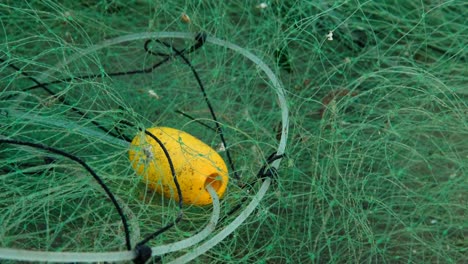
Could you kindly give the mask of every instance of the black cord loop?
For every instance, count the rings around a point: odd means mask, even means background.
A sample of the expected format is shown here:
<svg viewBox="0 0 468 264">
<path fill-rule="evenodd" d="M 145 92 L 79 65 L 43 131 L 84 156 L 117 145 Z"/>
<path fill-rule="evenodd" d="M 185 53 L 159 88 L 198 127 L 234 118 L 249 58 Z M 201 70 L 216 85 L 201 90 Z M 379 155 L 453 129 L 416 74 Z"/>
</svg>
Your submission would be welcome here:
<svg viewBox="0 0 468 264">
<path fill-rule="evenodd" d="M 177 178 L 172 161 L 168 152 L 164 145 L 158 138 L 148 131 L 143 131 L 158 143 L 164 152 L 169 164 L 179 199 L 178 206 L 180 210 L 175 220 L 153 233 L 149 235 L 136 245 L 135 249 L 136 255 L 135 263 L 145 263 L 151 256 L 151 248 L 144 244 L 166 231 L 182 220 L 183 216 L 182 208 L 183 204 L 183 196 Z M 113 203 L 119 214 L 124 225 L 126 245 L 128 250 L 132 249 L 130 239 L 129 228 L 122 210 L 116 200 L 113 194 L 99 176 L 83 161 L 78 157 L 55 148 L 40 144 L 33 143 L 14 140 L 1 139 L 0 143 L 7 143 L 11 144 L 24 145 L 41 149 L 61 155 L 79 163 L 83 167 L 93 176 L 106 193 Z M 5 60 L 0 58 L 0 62 L 5 63 L 10 67 L 32 81 L 36 85 L 23 89 L 23 91 L 30 91 L 38 88 L 42 89 L 65 105 L 71 106 L 72 111 L 82 116 L 86 116 L 83 112 L 65 100 L 63 97 L 59 96 L 48 87 L 50 85 L 67 82 L 75 79 L 79 80 L 103 77 L 101 74 L 95 74 L 78 76 L 42 83 L 15 65 Z M 149 73 L 174 57 L 180 56 L 184 53 L 189 54 L 199 49 L 204 45 L 206 38 L 206 33 L 198 33 L 195 38 L 196 43 L 187 49 L 175 52 L 174 54 L 166 54 L 158 52 L 154 52 L 149 49 L 149 45 L 152 40 L 147 40 L 144 45 L 144 49 L 148 54 L 165 57 L 161 61 L 146 69 L 112 73 L 107 76 L 120 76 L 147 73 Z M 90 121 L 97 127 L 103 131 L 115 137 L 123 137 L 128 143 L 131 139 L 122 134 L 117 128 L 117 134 L 107 129 L 96 121 Z M 131 126 L 135 126 L 130 122 L 124 119 L 121 123 Z M 50 158 L 46 157 L 44 162 L 48 163 L 54 161 Z M 8 117 L 8 113 L 5 109 L 4 117 Z M 182 114 L 191 118 L 190 116 L 179 111 Z M 12 95 L 5 99 L 11 99 Z M 174 50 L 176 48 L 170 47 Z"/>
<path fill-rule="evenodd" d="M 285 155 L 286 154 L 281 154 L 279 155 L 275 153 L 273 153 L 267 158 L 265 166 L 264 164 L 257 174 L 257 178 L 260 179 L 271 178 L 276 180 L 278 176 L 277 168 L 271 167 L 271 163 L 272 163 L 276 160 L 283 158 Z"/>
<path fill-rule="evenodd" d="M 233 172 L 233 178 L 237 180 L 239 186 L 244 187 L 240 185 L 240 177 L 236 169 L 227 144 L 220 124 L 217 119 L 214 109 L 209 100 L 204 86 L 197 71 L 186 56 L 186 55 L 194 52 L 199 49 L 205 44 L 208 37 L 206 33 L 201 32 L 195 35 L 195 43 L 188 48 L 179 50 L 172 45 L 157 39 L 148 39 L 144 44 L 144 51 L 151 55 L 162 57 L 160 61 L 145 69 L 110 73 L 106 75 L 111 77 L 150 73 L 165 63 L 170 61 L 178 57 L 190 68 L 196 80 L 210 113 L 215 125 L 212 126 L 198 120 L 193 117 L 178 110 L 176 112 L 199 123 L 218 134 L 222 143 L 226 149 L 226 155 L 230 166 Z M 151 258 L 152 252 L 151 248 L 146 244 L 150 241 L 171 228 L 183 219 L 183 200 L 182 193 L 172 161 L 168 151 L 162 142 L 155 135 L 144 129 L 144 133 L 156 141 L 163 151 L 168 161 L 173 179 L 179 199 L 178 203 L 179 211 L 175 219 L 163 227 L 152 233 L 136 244 L 134 251 L 136 255 L 134 262 L 136 264 L 144 264 Z M 123 224 L 125 235 L 125 241 L 127 250 L 132 250 L 129 227 L 124 213 L 113 194 L 101 178 L 81 159 L 71 154 L 55 148 L 40 144 L 10 139 L 0 139 L 0 143 L 23 145 L 41 149 L 63 156 L 78 163 L 90 173 L 98 183 L 112 202 L 118 213 Z M 59 96 L 48 87 L 50 85 L 68 82 L 74 80 L 82 80 L 94 78 L 102 78 L 102 74 L 83 75 L 42 83 L 19 68 L 6 60 L 0 58 L 0 62 L 6 63 L 8 67 L 13 69 L 34 83 L 35 85 L 22 89 L 23 93 L 40 88 L 63 104 L 71 107 L 71 110 L 83 117 L 90 118 L 87 114 L 83 112 L 67 101 L 63 96 Z M 278 155 L 275 152 L 266 159 L 266 164 L 262 166 L 257 174 L 257 179 L 250 186 L 260 179 L 270 178 L 277 179 L 278 175 L 277 169 L 271 166 L 271 163 L 285 156 L 282 154 Z M 103 131 L 117 138 L 121 137 L 128 142 L 132 142 L 130 138 L 123 134 L 119 126 L 114 126 L 114 128 L 108 129 L 96 121 L 91 118 L 90 122 Z M 172 53 L 166 53 L 150 50 L 150 44 L 154 41 L 161 44 L 172 50 Z M 243 197 L 240 202 L 229 211 L 219 222 L 221 222 L 229 216 L 241 208 L 248 197 Z M 125 119 L 117 122 L 127 126 L 136 126 Z M 48 157 L 43 159 L 46 164 L 55 162 L 54 158 Z M 9 111 L 5 110 L 0 113 L 4 117 L 8 117 Z M 5 100 L 9 99 L 16 95 L 8 95 Z M 110 130 L 115 129 L 115 132 Z"/>
<path fill-rule="evenodd" d="M 234 165 L 232 157 L 231 157 L 229 149 L 225 139 L 224 134 L 215 114 L 214 109 L 207 95 L 205 88 L 197 71 L 186 56 L 184 55 L 183 50 L 180 51 L 171 45 L 165 42 L 159 40 L 155 40 L 158 42 L 173 50 L 184 62 L 190 68 L 192 72 L 203 95 L 203 97 L 208 107 L 213 120 L 215 124 L 217 134 L 220 136 L 221 141 L 224 146 L 226 150 L 226 155 L 229 164 L 234 174 L 234 178 L 240 183 L 240 177 L 237 172 Z M 201 47 L 206 39 L 206 35 L 202 33 L 197 34 L 198 42 L 193 47 Z"/>
<path fill-rule="evenodd" d="M 134 251 L 136 254 L 136 258 L 132 261 L 136 264 L 144 264 L 150 259 L 152 254 L 152 248 L 144 244 L 137 244 Z"/>
<path fill-rule="evenodd" d="M 12 139 L 0 139 L 0 143 L 19 145 L 27 146 L 35 148 L 40 149 L 60 155 L 78 163 L 91 174 L 105 192 L 113 204 L 119 215 L 123 224 L 124 231 L 125 235 L 125 239 L 127 250 L 131 250 L 132 246 L 131 247 L 130 234 L 129 227 L 125 216 L 118 202 L 113 194 L 101 178 L 81 159 L 73 155 L 56 148 L 55 148 L 41 144 L 16 140 Z"/>
<path fill-rule="evenodd" d="M 168 161 L 173 179 L 174 183 L 176 187 L 179 199 L 178 203 L 179 211 L 178 215 L 174 221 L 161 228 L 153 233 L 149 235 L 136 245 L 140 246 L 145 244 L 159 235 L 163 233 L 183 219 L 183 199 L 181 190 L 174 167 L 173 163 L 168 151 L 160 139 L 158 138 L 149 131 L 145 130 L 145 134 L 149 136 L 157 142 L 163 151 Z"/>
<path fill-rule="evenodd" d="M 248 186 L 253 186 L 257 181 L 261 179 L 270 178 L 273 180 L 277 180 L 278 176 L 277 168 L 271 167 L 271 163 L 272 163 L 276 160 L 283 158 L 285 155 L 284 153 L 279 155 L 275 152 L 270 155 L 266 160 L 266 164 L 262 166 L 257 174 L 257 179 L 256 179 Z M 241 198 L 240 202 L 232 208 L 231 209 L 226 215 L 219 220 L 219 223 L 223 222 L 230 216 L 239 210 L 246 201 L 247 201 L 248 197 L 245 196 Z M 241 187 L 244 189 L 245 185 Z"/>
</svg>

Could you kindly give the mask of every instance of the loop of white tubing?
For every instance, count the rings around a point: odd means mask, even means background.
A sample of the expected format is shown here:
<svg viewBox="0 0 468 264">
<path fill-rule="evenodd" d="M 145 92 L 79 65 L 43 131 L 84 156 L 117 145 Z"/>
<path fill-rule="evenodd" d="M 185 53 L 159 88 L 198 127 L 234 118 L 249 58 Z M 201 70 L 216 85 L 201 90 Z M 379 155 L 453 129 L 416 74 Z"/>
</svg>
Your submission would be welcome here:
<svg viewBox="0 0 468 264">
<path fill-rule="evenodd" d="M 232 50 L 239 53 L 257 65 L 267 76 L 271 82 L 278 97 L 278 101 L 281 109 L 282 119 L 282 133 L 276 155 L 280 155 L 284 154 L 288 135 L 289 119 L 288 108 L 283 86 L 281 82 L 267 65 L 259 58 L 249 51 L 239 46 L 224 40 L 219 39 L 211 36 L 207 36 L 206 42 L 231 49 Z M 65 60 L 42 74 L 37 78 L 39 82 L 43 82 L 55 72 L 77 59 L 88 54 L 109 46 L 125 42 L 148 39 L 161 39 L 170 38 L 187 39 L 191 40 L 195 39 L 195 35 L 193 33 L 183 32 L 145 32 L 126 35 L 105 41 L 82 51 L 77 50 L 76 54 Z M 277 169 L 282 159 L 277 159 L 270 165 Z"/>
<path fill-rule="evenodd" d="M 40 261 L 51 262 L 92 262 L 107 261 L 112 262 L 133 260 L 136 256 L 133 251 L 128 251 L 97 253 L 59 252 L 50 252 L 23 250 L 7 248 L 0 248 L 0 259 L 5 259 L 38 262 Z M 288 114 L 288 108 L 282 84 L 269 67 L 261 60 L 256 56 L 248 51 L 232 43 L 209 36 L 206 41 L 213 44 L 220 45 L 238 52 L 250 60 L 263 70 L 272 83 L 277 94 L 282 116 L 282 132 L 280 141 L 276 155 L 282 155 L 285 149 L 287 140 L 289 119 Z M 268 189 L 272 179 L 267 178 L 263 183 L 259 191 L 244 211 L 242 211 L 236 219 L 209 240 L 194 250 L 178 258 L 170 263 L 185 263 L 204 253 L 221 241 L 239 227 L 255 209 L 258 205 Z M 54 68 L 47 71 L 37 78 L 39 82 L 43 82 L 56 71 L 75 60 L 92 52 L 111 45 L 134 40 L 156 38 L 171 38 L 194 39 L 194 35 L 190 33 L 178 32 L 150 32 L 148 33 L 142 33 L 132 34 L 112 39 L 79 52 Z M 153 255 L 160 255 L 179 250 L 193 245 L 201 241 L 213 231 L 218 220 L 220 211 L 219 200 L 214 190 L 210 186 L 206 187 L 212 196 L 213 202 L 213 211 L 212 218 L 207 226 L 198 234 L 190 238 L 171 244 L 153 248 Z M 76 127 L 77 131 L 96 137 L 113 144 L 128 145 L 128 143 L 117 142 L 106 135 L 102 133 L 93 131 L 82 127 Z M 60 127 L 66 127 L 57 120 L 50 121 L 43 118 L 43 123 L 48 123 Z M 271 164 L 273 168 L 278 168 L 281 159 L 277 159 Z M 17 115 L 29 118 L 30 113 L 26 113 L 16 112 Z M 39 119 L 33 119 L 37 122 Z"/>
<path fill-rule="evenodd" d="M 171 264 L 186 263 L 202 254 L 206 252 L 210 249 L 215 246 L 238 228 L 249 216 L 255 209 L 259 204 L 269 187 L 271 182 L 271 178 L 266 178 L 257 194 L 256 195 L 249 204 L 244 211 L 243 211 L 227 226 L 217 234 L 207 241 L 190 252 L 168 263 Z"/>
<path fill-rule="evenodd" d="M 207 236 L 213 232 L 216 226 L 219 219 L 220 213 L 220 205 L 219 198 L 216 192 L 210 184 L 206 188 L 210 194 L 212 198 L 213 202 L 213 213 L 211 219 L 209 223 L 202 231 L 195 235 L 186 239 L 180 241 L 165 245 L 160 246 L 152 247 L 152 256 L 162 255 L 171 252 L 177 251 L 194 245 L 205 239 Z"/>
<path fill-rule="evenodd" d="M 136 255 L 134 251 L 102 252 L 55 252 L 39 251 L 5 248 L 0 248 L 0 259 L 4 259 L 20 261 L 41 262 L 52 262 L 56 263 L 71 262 L 83 263 L 90 262 L 111 262 L 130 261 L 135 259 Z M 204 239 L 214 230 L 219 219 L 220 211 L 220 205 L 219 198 L 215 190 L 209 184 L 206 189 L 210 194 L 213 201 L 213 212 L 210 221 L 202 231 L 195 235 L 187 239 L 163 246 L 152 247 L 152 256 L 167 254 L 167 253 L 183 249 L 195 245 Z"/>
</svg>

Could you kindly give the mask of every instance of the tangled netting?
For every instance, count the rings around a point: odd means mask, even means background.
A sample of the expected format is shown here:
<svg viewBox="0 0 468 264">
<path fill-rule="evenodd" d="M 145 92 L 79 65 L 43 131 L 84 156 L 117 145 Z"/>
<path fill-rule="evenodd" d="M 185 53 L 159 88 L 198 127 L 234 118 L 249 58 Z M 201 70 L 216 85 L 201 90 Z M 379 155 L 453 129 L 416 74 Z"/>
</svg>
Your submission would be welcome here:
<svg viewBox="0 0 468 264">
<path fill-rule="evenodd" d="M 192 252 L 205 250 L 224 229 L 231 229 L 268 180 L 272 183 L 258 206 L 238 228 L 214 247 L 194 259 L 195 263 L 465 263 L 468 250 L 466 215 L 468 211 L 468 83 L 466 13 L 468 1 L 457 0 L 437 1 L 162 1 L 88 0 L 68 1 L 46 0 L 10 1 L 0 1 L 0 123 L 0 135 L 5 139 L 38 144 L 66 152 L 84 161 L 107 186 L 120 206 L 127 221 L 131 248 L 161 228 L 175 222 L 182 210 L 182 219 L 146 244 L 166 263 Z M 0 247 L 52 252 L 93 252 L 126 251 L 125 225 L 110 199 L 89 172 L 76 162 L 58 154 L 28 146 L 2 143 L 0 147 Z M 128 140 L 160 126 L 176 128 L 197 137 L 220 155 L 229 169 L 228 189 L 220 199 L 218 217 L 216 204 L 204 206 L 182 205 L 150 190 L 129 163 Z M 286 155 L 278 169 L 278 178 L 264 176 L 265 180 L 258 180 L 258 171 L 270 172 L 268 157 L 276 158 L 283 131 L 281 96 L 277 96 L 277 86 L 264 69 L 220 42 L 197 32 L 205 32 L 236 43 L 260 57 L 284 83 L 290 114 L 290 126 Z M 115 43 L 111 41 L 99 48 L 97 43 L 134 32 L 173 31 L 193 32 L 186 38 L 153 36 Z M 213 118 L 193 71 L 178 52 L 185 56 L 198 74 L 217 119 Z M 164 254 L 161 248 L 186 239 L 195 243 L 192 247 L 171 246 L 172 252 Z M 56 97 L 37 85 L 28 76 L 45 85 Z M 150 72 L 128 74 L 146 69 Z"/>
<path fill-rule="evenodd" d="M 8 77 L 0 94 L 1 110 L 0 151 L 3 200 L 5 230 L 1 237 L 16 239 L 4 242 L 9 248 L 0 248 L 0 258 L 18 260 L 60 262 L 120 261 L 132 260 L 136 263 L 144 263 L 153 256 L 160 257 L 172 252 L 179 251 L 185 253 L 171 261 L 184 263 L 206 252 L 236 230 L 256 208 L 267 191 L 272 180 L 278 177 L 277 169 L 284 154 L 288 129 L 288 111 L 281 83 L 269 68 L 253 54 L 233 44 L 201 33 L 160 32 L 129 35 L 109 40 L 84 50 L 78 49 L 54 67 L 45 66 L 38 60 L 35 72 L 18 62 L 13 54 L 5 54 L 0 58 L 2 74 Z M 164 143 L 146 129 L 155 124 L 177 127 L 198 136 L 222 153 L 230 168 L 230 191 L 221 202 L 211 185 L 206 187 L 213 200 L 211 215 L 207 213 L 208 208 L 198 208 L 156 195 L 135 177 L 125 154 L 134 135 L 142 131 L 159 143 L 169 162 L 178 197 L 182 197 L 172 159 L 165 147 Z M 235 77 L 235 66 L 250 68 L 262 73 L 238 93 L 229 86 L 240 85 Z M 260 91 L 245 92 L 250 87 L 262 87 L 264 93 L 271 89 L 278 96 L 271 102 L 251 101 L 249 106 L 242 101 L 247 96 L 254 96 Z M 225 62 L 205 61 L 214 47 L 207 47 L 206 42 L 221 47 L 226 55 Z M 281 122 L 276 121 L 278 116 L 262 116 L 262 109 L 275 107 L 277 101 L 280 107 Z M 24 243 L 14 232 L 37 233 L 37 240 Z M 104 252 L 80 252 L 93 250 L 92 240 L 98 236 Z M 273 138 L 255 120 L 260 118 L 273 129 Z M 206 87 L 204 79 L 226 78 Z M 228 49 L 246 57 L 249 63 L 229 53 Z M 184 40 L 193 43 L 187 48 L 176 48 L 185 44 Z M 205 59 L 196 55 L 200 50 L 204 51 Z M 264 76 L 272 83 L 265 86 Z M 233 68 L 220 69 L 223 64 Z M 278 140 L 279 144 L 266 143 Z"/>
</svg>

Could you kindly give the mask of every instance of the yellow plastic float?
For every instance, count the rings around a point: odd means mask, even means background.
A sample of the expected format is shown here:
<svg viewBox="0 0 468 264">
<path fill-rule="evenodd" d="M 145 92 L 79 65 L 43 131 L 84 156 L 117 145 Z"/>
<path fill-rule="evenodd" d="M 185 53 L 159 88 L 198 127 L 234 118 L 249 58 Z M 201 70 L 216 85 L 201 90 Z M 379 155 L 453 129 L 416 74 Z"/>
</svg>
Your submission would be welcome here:
<svg viewBox="0 0 468 264">
<path fill-rule="evenodd" d="M 218 153 L 205 143 L 193 136 L 185 132 L 175 129 L 167 127 L 154 127 L 147 130 L 162 142 L 171 158 L 181 191 L 184 204 L 205 205 L 212 203 L 211 197 L 205 187 L 210 184 L 221 199 L 227 187 L 228 181 L 228 170 L 226 164 Z M 132 140 L 129 152 L 129 157 L 133 167 L 138 175 L 142 176 L 149 187 L 163 194 L 167 197 L 174 197 L 178 202 L 179 199 L 169 164 L 168 160 L 163 150 L 156 140 L 142 132 Z"/>
</svg>

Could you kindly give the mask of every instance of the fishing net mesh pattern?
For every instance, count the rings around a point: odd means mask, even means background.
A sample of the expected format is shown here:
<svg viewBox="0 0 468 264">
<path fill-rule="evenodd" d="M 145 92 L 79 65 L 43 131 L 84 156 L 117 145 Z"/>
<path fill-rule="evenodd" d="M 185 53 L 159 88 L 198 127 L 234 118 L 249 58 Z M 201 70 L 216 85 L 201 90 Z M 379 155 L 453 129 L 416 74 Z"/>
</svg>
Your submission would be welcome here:
<svg viewBox="0 0 468 264">
<path fill-rule="evenodd" d="M 196 259 L 193 263 L 437 263 L 462 263 L 467 253 L 467 176 L 468 154 L 466 38 L 467 28 L 463 14 L 468 8 L 464 1 L 388 1 L 384 2 L 324 1 L 319 3 L 270 1 L 265 5 L 245 1 L 182 3 L 159 1 L 2 1 L 0 8 L 0 137 L 42 144 L 62 150 L 82 159 L 102 178 L 121 205 L 128 222 L 133 246 L 146 235 L 173 221 L 179 210 L 177 202 L 149 189 L 135 173 L 128 160 L 128 147 L 118 143 L 132 138 L 142 130 L 157 126 L 173 127 L 191 133 L 215 149 L 226 159 L 226 147 L 232 156 L 231 181 L 220 205 L 222 220 L 213 232 L 223 229 L 252 198 L 260 186 L 257 174 L 277 148 L 281 132 L 281 115 L 276 94 L 266 75 L 253 63 L 232 50 L 207 43 L 186 56 L 198 73 L 218 119 L 214 121 L 192 70 L 174 50 L 182 51 L 194 45 L 195 39 L 165 39 L 165 44 L 155 41 L 145 44 L 145 40 L 130 41 L 98 49 L 81 56 L 82 52 L 106 40 L 133 33 L 162 31 L 201 32 L 235 43 L 262 58 L 284 83 L 290 114 L 290 132 L 286 154 L 266 196 L 253 213 L 239 228 L 215 247 Z M 0 143 L 0 247 L 43 251 L 98 252 L 125 250 L 125 230 L 115 207 L 87 171 L 77 163 L 41 149 Z M 186 205 L 182 221 L 147 244 L 154 246 L 176 242 L 194 235 L 210 221 L 212 208 Z M 187 248 L 161 257 L 163 263 L 191 251 Z M 89 131 L 100 131 L 117 143 L 91 136 Z M 216 123 L 222 127 L 227 146 L 222 143 L 216 130 Z M 232 179 L 234 172 L 240 177 L 239 181 Z M 239 211 L 230 213 L 240 203 Z M 151 68 L 168 57 L 168 61 Z M 38 85 L 30 77 L 47 86 Z"/>
</svg>

